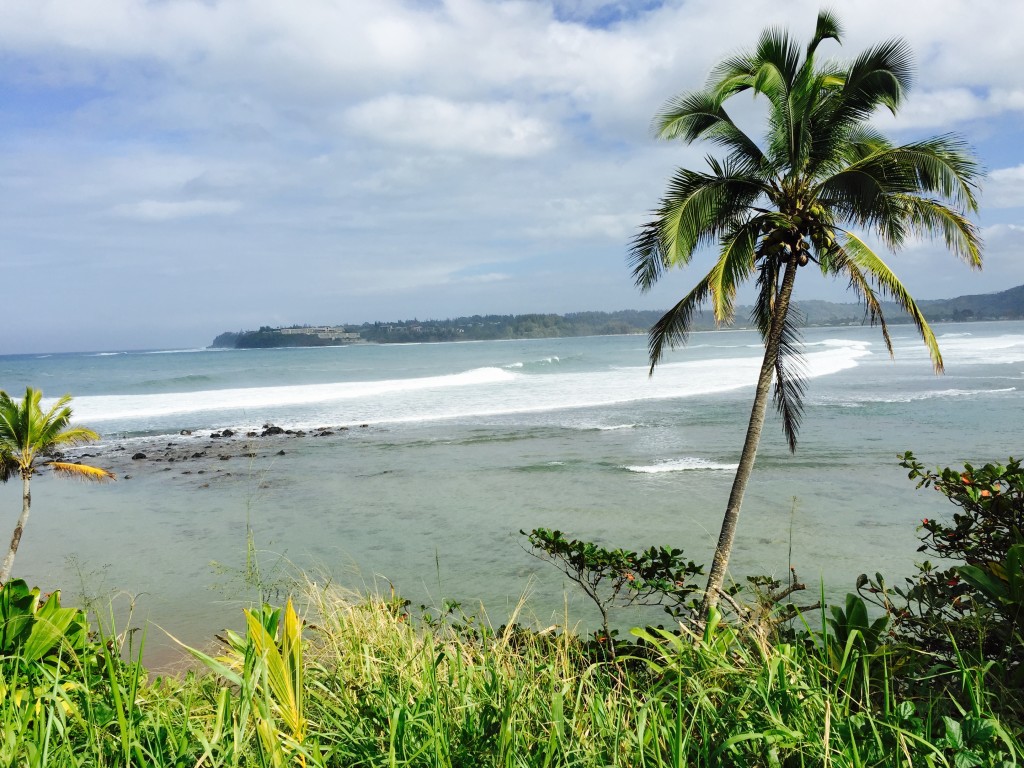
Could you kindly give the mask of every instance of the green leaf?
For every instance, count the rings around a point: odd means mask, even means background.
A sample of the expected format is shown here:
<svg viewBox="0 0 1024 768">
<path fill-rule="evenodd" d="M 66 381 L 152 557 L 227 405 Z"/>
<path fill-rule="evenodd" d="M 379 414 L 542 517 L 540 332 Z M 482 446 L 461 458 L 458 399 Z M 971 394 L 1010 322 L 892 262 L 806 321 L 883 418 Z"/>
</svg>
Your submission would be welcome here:
<svg viewBox="0 0 1024 768">
<path fill-rule="evenodd" d="M 948 745 L 952 748 L 958 750 L 962 750 L 964 745 L 960 723 L 947 716 L 943 716 L 942 720 L 945 724 L 946 730 L 945 738 Z"/>
</svg>

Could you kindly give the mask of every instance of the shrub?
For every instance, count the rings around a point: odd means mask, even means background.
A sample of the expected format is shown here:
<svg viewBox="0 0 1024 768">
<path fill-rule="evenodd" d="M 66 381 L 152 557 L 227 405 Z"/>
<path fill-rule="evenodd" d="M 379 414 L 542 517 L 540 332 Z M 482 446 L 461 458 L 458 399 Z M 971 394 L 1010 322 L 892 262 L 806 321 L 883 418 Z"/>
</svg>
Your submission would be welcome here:
<svg viewBox="0 0 1024 768">
<path fill-rule="evenodd" d="M 899 587 L 887 587 L 878 573 L 873 581 L 861 575 L 857 588 L 870 596 L 892 616 L 895 634 L 952 665 L 961 656 L 996 663 L 1003 679 L 1019 689 L 1024 674 L 1024 572 L 1024 471 L 1019 460 L 1010 459 L 1006 464 L 965 465 L 963 469 L 946 468 L 928 472 L 909 451 L 899 461 L 919 488 L 933 488 L 957 507 L 950 521 L 928 518 L 921 521 L 919 551 L 939 560 L 938 564 L 928 560 L 918 564 L 918 573 Z"/>
</svg>

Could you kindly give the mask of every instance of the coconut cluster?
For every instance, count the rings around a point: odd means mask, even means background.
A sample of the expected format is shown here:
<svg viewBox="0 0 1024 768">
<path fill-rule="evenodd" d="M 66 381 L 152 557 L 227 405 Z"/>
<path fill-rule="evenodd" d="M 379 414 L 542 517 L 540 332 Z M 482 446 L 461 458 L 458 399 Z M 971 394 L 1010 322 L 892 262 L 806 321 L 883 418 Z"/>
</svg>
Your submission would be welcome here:
<svg viewBox="0 0 1024 768">
<path fill-rule="evenodd" d="M 784 214 L 762 225 L 761 229 L 762 237 L 757 250 L 757 256 L 777 259 L 781 263 L 788 263 L 793 252 L 797 257 L 796 263 L 800 266 L 806 266 L 810 259 L 811 248 L 820 253 L 831 249 L 835 244 L 834 232 L 824 221 L 825 209 L 817 203 L 813 203 L 805 208 L 798 202 L 793 211 L 789 215 Z"/>
</svg>

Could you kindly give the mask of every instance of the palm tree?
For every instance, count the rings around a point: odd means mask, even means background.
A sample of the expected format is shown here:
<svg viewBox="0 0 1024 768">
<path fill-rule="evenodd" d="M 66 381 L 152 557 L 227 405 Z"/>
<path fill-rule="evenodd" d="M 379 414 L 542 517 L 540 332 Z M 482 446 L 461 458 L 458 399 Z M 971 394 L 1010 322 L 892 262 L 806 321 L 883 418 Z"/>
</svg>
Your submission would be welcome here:
<svg viewBox="0 0 1024 768">
<path fill-rule="evenodd" d="M 697 250 L 714 245 L 718 260 L 702 280 L 652 327 L 649 338 L 651 374 L 667 348 L 685 344 L 695 310 L 708 301 L 719 324 L 732 322 L 737 286 L 753 277 L 758 288 L 752 318 L 764 341 L 765 350 L 743 449 L 725 513 L 703 603 L 704 615 L 717 604 L 731 551 L 743 496 L 754 462 L 773 381 L 774 399 L 791 452 L 795 450 L 805 383 L 801 375 L 797 311 L 789 306 L 798 269 L 813 262 L 825 276 L 846 278 L 893 354 L 879 296 L 894 300 L 914 320 L 937 372 L 942 372 L 942 358 L 931 329 L 908 291 L 864 237 L 868 233 L 893 252 L 914 236 L 940 237 L 948 249 L 976 269 L 982 265 L 979 232 L 966 215 L 977 211 L 976 184 L 980 171 L 964 141 L 950 134 L 897 147 L 868 123 L 878 107 L 896 113 L 910 84 L 911 54 L 905 42 L 893 39 L 871 47 L 848 64 L 815 62 L 818 45 L 828 38 L 840 42 L 841 28 L 832 13 L 820 12 L 813 37 L 803 53 L 785 30 L 765 29 L 754 51 L 726 59 L 714 69 L 704 89 L 672 98 L 655 118 L 654 127 L 660 138 L 710 142 L 725 150 L 724 158 L 707 157 L 708 171 L 677 169 L 654 216 L 632 240 L 630 258 L 635 282 L 648 291 L 668 268 L 688 265 Z M 768 127 L 760 144 L 740 129 L 723 107 L 727 99 L 745 91 L 765 100 Z"/>
<path fill-rule="evenodd" d="M 70 395 L 64 395 L 45 413 L 40 409 L 41 391 L 28 387 L 22 402 L 15 402 L 6 392 L 0 391 L 0 480 L 5 482 L 16 474 L 21 476 L 23 487 L 23 501 L 21 514 L 14 529 L 9 550 L 0 568 L 0 584 L 6 583 L 10 576 L 13 564 L 29 514 L 31 501 L 30 479 L 41 467 L 48 467 L 60 475 L 100 481 L 114 478 L 113 474 L 101 468 L 62 461 L 53 457 L 60 449 L 96 440 L 100 437 L 93 430 L 78 426 L 68 426 L 73 412 L 68 405 L 71 399 Z M 50 457 L 40 461 L 41 456 Z"/>
</svg>

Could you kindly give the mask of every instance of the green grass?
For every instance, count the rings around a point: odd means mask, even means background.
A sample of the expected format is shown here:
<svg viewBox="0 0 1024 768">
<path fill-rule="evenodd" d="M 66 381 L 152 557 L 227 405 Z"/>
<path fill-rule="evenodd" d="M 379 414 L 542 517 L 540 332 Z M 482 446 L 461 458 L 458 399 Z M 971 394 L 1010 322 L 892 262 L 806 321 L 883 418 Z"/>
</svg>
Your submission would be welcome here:
<svg viewBox="0 0 1024 768">
<path fill-rule="evenodd" d="M 957 669 L 931 671 L 943 680 L 908 673 L 911 650 L 864 642 L 856 630 L 829 642 L 807 628 L 786 643 L 718 623 L 700 636 L 653 630 L 635 632 L 643 653 L 597 662 L 589 645 L 570 633 L 528 631 L 513 625 L 495 630 L 416 621 L 395 601 L 310 586 L 304 597 L 306 628 L 288 630 L 289 612 L 251 611 L 246 636 L 237 636 L 221 657 L 188 674 L 149 679 L 139 663 L 141 646 L 128 661 L 117 655 L 118 639 L 110 633 L 96 637 L 85 653 L 39 667 L 7 657 L 0 664 L 0 765 L 39 766 L 622 766 L 656 768 L 667 766 L 998 766 L 1022 764 L 1020 725 L 991 675 L 962 661 Z"/>
</svg>

